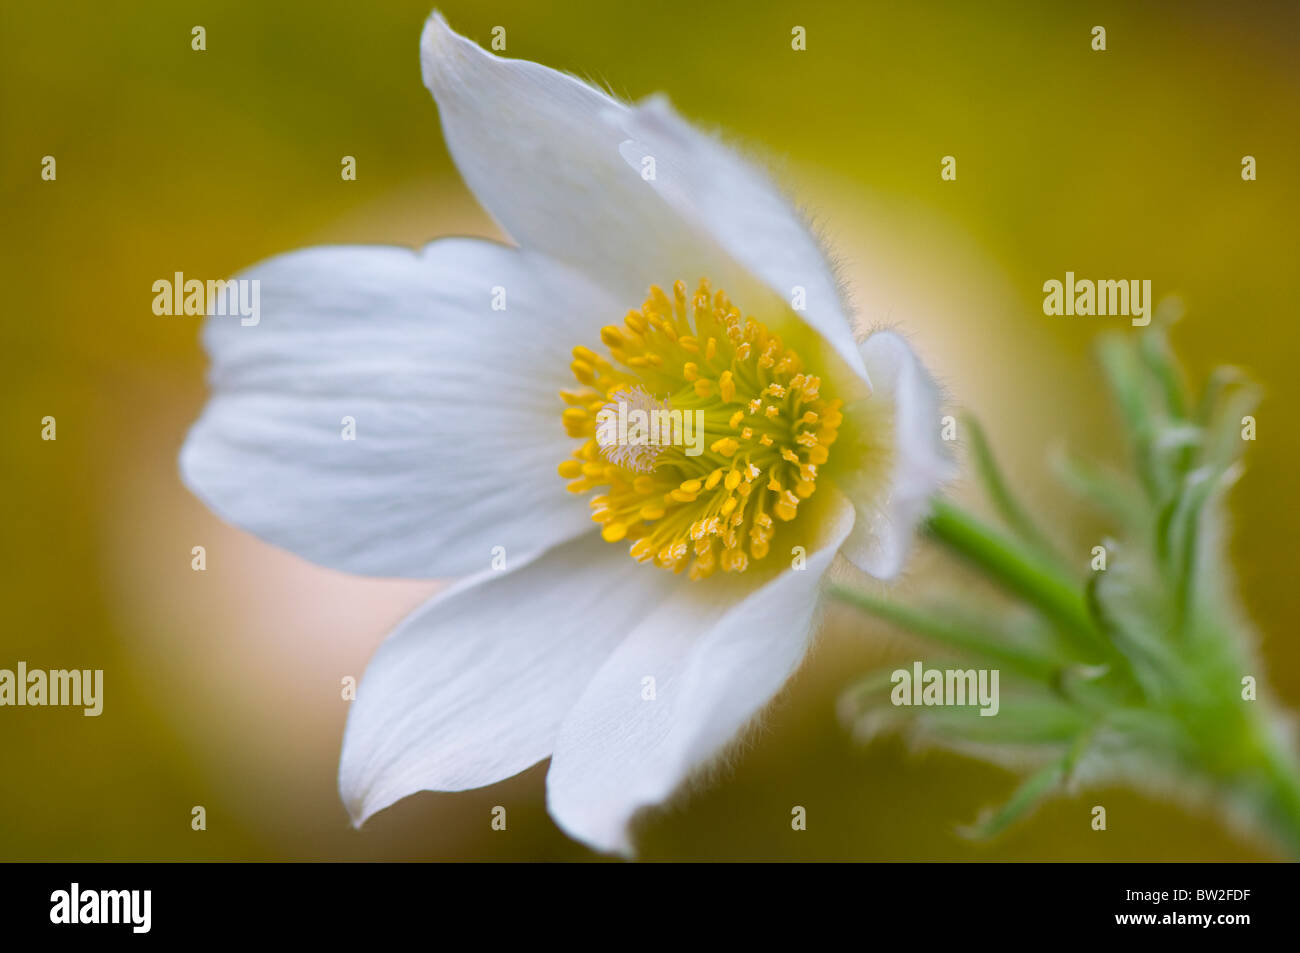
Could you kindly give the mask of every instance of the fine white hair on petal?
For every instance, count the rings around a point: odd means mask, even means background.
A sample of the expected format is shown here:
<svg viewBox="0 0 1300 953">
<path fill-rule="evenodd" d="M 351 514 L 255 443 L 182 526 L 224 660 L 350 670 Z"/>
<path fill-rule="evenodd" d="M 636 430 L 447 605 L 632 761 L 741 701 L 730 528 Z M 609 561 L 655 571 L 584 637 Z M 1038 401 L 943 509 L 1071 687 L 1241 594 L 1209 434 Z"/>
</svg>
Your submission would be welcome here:
<svg viewBox="0 0 1300 953">
<path fill-rule="evenodd" d="M 547 780 L 547 806 L 553 818 L 571 836 L 601 851 L 630 855 L 635 851 L 629 826 L 639 809 L 663 802 L 687 779 L 718 756 L 774 696 L 802 661 L 816 623 L 821 579 L 854 522 L 854 508 L 830 486 L 816 496 L 818 534 L 807 541 L 805 569 L 782 571 L 737 599 L 736 580 L 711 579 L 719 586 L 699 586 L 676 594 L 641 617 L 597 673 L 561 726 Z M 646 677 L 654 679 L 653 699 L 645 696 Z"/>
<path fill-rule="evenodd" d="M 846 419 L 858 422 L 864 418 L 880 427 L 876 438 L 888 449 L 883 455 L 889 470 L 882 478 L 870 460 L 838 481 L 857 509 L 858 520 L 842 551 L 857 567 L 879 579 L 891 579 L 902 570 L 919 524 L 928 511 L 932 497 L 955 475 L 955 466 L 941 436 L 942 427 L 940 391 L 905 339 L 894 331 L 876 331 L 861 344 L 862 358 L 873 383 L 873 394 L 858 407 L 846 409 Z"/>
<path fill-rule="evenodd" d="M 655 174 L 647 183 L 687 220 L 704 230 L 791 308 L 799 296 L 798 317 L 831 344 L 839 358 L 859 377 L 867 379 L 834 269 L 802 217 L 766 175 L 735 151 L 689 124 L 674 111 L 664 95 L 652 96 L 632 110 L 629 123 L 630 138 L 619 145 L 621 154 L 633 169 L 653 159 Z"/>
<path fill-rule="evenodd" d="M 253 266 L 239 277 L 261 281 L 261 316 L 256 326 L 242 326 L 239 318 L 210 316 L 204 330 L 213 396 L 180 451 L 180 473 L 191 490 L 222 518 L 322 566 L 360 574 L 431 578 L 473 573 L 488 563 L 493 547 L 504 547 L 512 563 L 591 528 L 587 507 L 565 492 L 555 467 L 573 448 L 559 421 L 558 389 L 570 385 L 568 347 L 598 332 L 600 313 L 617 306 L 575 272 L 540 256 L 486 241 L 448 238 L 419 251 L 380 247 L 321 247 L 290 253 Z M 507 291 L 506 310 L 492 310 L 494 286 Z"/>
</svg>

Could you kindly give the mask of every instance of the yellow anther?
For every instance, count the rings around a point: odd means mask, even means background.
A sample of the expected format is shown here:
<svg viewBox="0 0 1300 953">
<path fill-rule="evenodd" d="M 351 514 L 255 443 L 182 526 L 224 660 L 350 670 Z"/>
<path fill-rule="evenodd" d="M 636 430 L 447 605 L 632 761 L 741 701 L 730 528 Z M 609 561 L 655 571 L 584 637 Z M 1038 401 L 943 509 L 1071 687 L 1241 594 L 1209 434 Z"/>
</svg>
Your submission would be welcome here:
<svg viewBox="0 0 1300 953">
<path fill-rule="evenodd" d="M 707 563 L 703 562 L 701 558 L 697 558 L 691 565 L 688 575 L 692 581 L 699 581 L 707 578 L 713 574 L 716 570 L 716 563 L 711 562 Z"/>
<path fill-rule="evenodd" d="M 630 555 L 639 562 L 644 562 L 654 557 L 652 551 L 653 547 L 648 538 L 641 538 L 632 544 L 629 550 Z"/>
<path fill-rule="evenodd" d="M 731 572 L 742 572 L 747 568 L 748 562 L 748 558 L 745 552 L 737 548 L 724 550 L 721 560 L 722 565 L 725 570 Z"/>
</svg>

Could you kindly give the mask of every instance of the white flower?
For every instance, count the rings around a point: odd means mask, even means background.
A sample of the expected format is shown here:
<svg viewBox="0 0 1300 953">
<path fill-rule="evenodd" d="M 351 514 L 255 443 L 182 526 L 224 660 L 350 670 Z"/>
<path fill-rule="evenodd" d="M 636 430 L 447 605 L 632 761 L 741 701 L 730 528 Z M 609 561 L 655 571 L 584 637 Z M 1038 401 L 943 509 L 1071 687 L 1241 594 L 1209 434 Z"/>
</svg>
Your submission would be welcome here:
<svg viewBox="0 0 1300 953">
<path fill-rule="evenodd" d="M 902 339 L 885 331 L 856 344 L 830 268 L 808 230 L 766 179 L 729 150 L 690 127 L 661 99 L 626 107 L 580 81 L 531 62 L 495 57 L 456 33 L 435 13 L 422 34 L 423 78 L 437 101 L 447 144 L 468 185 L 518 247 L 460 238 L 440 239 L 418 252 L 388 247 L 321 247 L 280 256 L 245 273 L 262 281 L 262 320 L 255 326 L 210 316 L 204 332 L 213 396 L 180 453 L 184 480 L 220 516 L 320 565 L 378 576 L 464 577 L 406 619 L 373 657 L 350 713 L 340 764 L 340 791 L 355 824 L 416 790 L 458 791 L 495 783 L 551 756 L 546 795 L 551 815 L 568 834 L 601 850 L 630 853 L 633 813 L 663 800 L 736 736 L 799 666 L 814 626 L 821 578 L 838 552 L 878 578 L 896 574 L 927 500 L 946 476 L 935 387 Z M 648 473 L 617 467 L 592 439 L 593 415 L 615 390 L 637 387 L 678 409 L 705 411 L 707 448 L 697 456 L 664 447 Z M 343 417 L 355 420 L 355 440 L 341 439 Z M 489 568 L 493 552 L 505 554 L 505 570 Z"/>
</svg>

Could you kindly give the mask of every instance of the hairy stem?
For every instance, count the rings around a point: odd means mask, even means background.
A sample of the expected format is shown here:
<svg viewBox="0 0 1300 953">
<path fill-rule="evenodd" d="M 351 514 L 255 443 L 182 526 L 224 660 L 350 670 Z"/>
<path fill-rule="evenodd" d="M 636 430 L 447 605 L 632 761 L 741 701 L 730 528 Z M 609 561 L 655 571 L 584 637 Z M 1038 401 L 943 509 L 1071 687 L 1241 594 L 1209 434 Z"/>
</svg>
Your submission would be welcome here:
<svg viewBox="0 0 1300 953">
<path fill-rule="evenodd" d="M 1042 557 L 1018 542 L 1006 537 L 946 500 L 938 500 L 926 525 L 932 536 L 1008 590 L 1024 599 L 1056 624 L 1081 659 L 1094 664 L 1108 658 L 1105 646 L 1088 612 L 1080 585 L 1064 578 L 1045 565 Z"/>
</svg>

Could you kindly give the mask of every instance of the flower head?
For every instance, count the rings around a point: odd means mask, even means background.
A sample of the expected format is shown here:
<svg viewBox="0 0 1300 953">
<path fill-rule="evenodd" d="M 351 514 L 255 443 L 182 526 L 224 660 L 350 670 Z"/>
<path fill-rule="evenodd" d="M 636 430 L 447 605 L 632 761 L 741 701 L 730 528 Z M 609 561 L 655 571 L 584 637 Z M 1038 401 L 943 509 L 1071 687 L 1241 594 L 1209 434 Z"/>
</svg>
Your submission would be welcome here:
<svg viewBox="0 0 1300 953">
<path fill-rule="evenodd" d="M 402 623 L 372 659 L 349 716 L 340 768 L 340 792 L 356 823 L 416 790 L 460 790 L 495 783 L 549 756 L 548 809 L 567 833 L 601 850 L 630 852 L 633 814 L 664 799 L 735 737 L 799 666 L 814 625 L 822 577 L 838 552 L 879 578 L 899 572 L 915 522 L 950 468 L 940 446 L 937 392 L 900 336 L 882 331 L 857 344 L 826 257 L 776 189 L 741 158 L 681 120 L 661 98 L 628 107 L 577 80 L 534 63 L 495 57 L 456 33 L 435 13 L 424 29 L 420 56 L 451 153 L 471 189 L 518 246 L 444 238 L 419 251 L 355 247 L 315 248 L 278 257 L 248 270 L 262 282 L 262 321 L 253 328 L 211 317 L 205 331 L 213 396 L 181 453 L 186 483 L 219 514 L 268 540 L 333 569 L 384 576 L 461 577 Z M 703 422 L 699 450 L 676 441 L 621 445 L 601 438 L 599 416 L 620 403 L 631 410 L 667 412 L 670 428 Z M 341 418 L 354 419 L 356 440 L 339 439 Z M 494 289 L 504 289 L 504 309 L 493 309 Z"/>
</svg>

